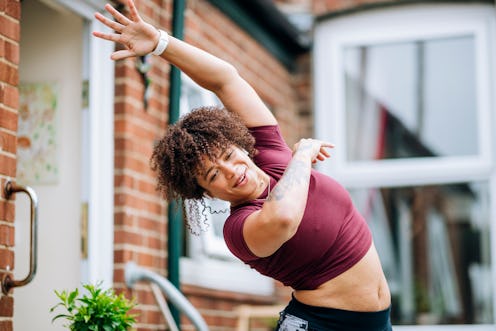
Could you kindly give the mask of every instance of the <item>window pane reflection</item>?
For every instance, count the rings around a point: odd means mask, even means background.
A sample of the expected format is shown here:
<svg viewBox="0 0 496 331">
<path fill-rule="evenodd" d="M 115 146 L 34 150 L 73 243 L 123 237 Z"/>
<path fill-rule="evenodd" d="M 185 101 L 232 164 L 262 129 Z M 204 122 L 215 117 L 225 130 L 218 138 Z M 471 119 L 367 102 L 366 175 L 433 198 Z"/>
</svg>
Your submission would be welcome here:
<svg viewBox="0 0 496 331">
<path fill-rule="evenodd" d="M 489 208 L 490 204 L 487 183 L 463 183 L 459 184 L 415 187 L 365 189 L 356 189 L 350 191 L 356 205 L 367 220 L 372 230 L 376 247 L 382 259 L 383 267 L 390 284 L 393 303 L 392 317 L 394 324 L 475 324 L 494 323 L 490 266 Z"/>
<path fill-rule="evenodd" d="M 450 38 L 366 46 L 348 47 L 344 50 L 346 103 L 347 160 L 352 161 L 398 158 L 446 156 L 463 156 L 476 155 L 479 151 L 478 142 L 474 36 L 462 36 Z"/>
</svg>

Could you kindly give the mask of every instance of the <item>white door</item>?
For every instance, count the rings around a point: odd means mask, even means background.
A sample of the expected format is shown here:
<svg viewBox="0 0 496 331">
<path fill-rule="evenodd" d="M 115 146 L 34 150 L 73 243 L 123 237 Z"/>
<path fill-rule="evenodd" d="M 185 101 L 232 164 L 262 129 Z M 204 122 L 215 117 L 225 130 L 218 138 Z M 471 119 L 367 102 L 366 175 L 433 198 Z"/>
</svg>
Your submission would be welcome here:
<svg viewBox="0 0 496 331">
<path fill-rule="evenodd" d="M 81 280 L 80 255 L 81 175 L 81 134 L 83 30 L 84 20 L 70 11 L 48 6 L 38 1 L 23 1 L 22 8 L 20 53 L 20 118 L 18 136 L 23 143 L 18 146 L 18 160 L 17 183 L 31 186 L 38 195 L 39 205 L 38 244 L 38 268 L 34 280 L 26 286 L 14 290 L 14 330 L 19 331 L 44 330 L 64 330 L 60 323 L 52 324 L 49 308 L 58 302 L 53 290 L 77 288 Z M 26 198 L 17 193 L 16 212 L 16 225 L 15 275 L 18 280 L 27 274 L 29 255 L 29 206 Z"/>
<path fill-rule="evenodd" d="M 113 63 L 108 59 L 112 45 L 99 46 L 89 35 L 94 28 L 93 12 L 104 7 L 98 1 L 76 0 L 33 0 L 22 2 L 20 54 L 20 109 L 19 113 L 17 183 L 32 187 L 37 194 L 39 203 L 38 246 L 38 264 L 37 272 L 32 282 L 26 286 L 14 289 L 14 331 L 48 330 L 66 330 L 59 321 L 52 324 L 51 319 L 56 315 L 48 310 L 58 302 L 54 290 L 81 288 L 81 283 L 103 281 L 106 286 L 112 285 L 112 186 L 112 161 L 113 157 L 112 128 Z M 25 195 L 16 194 L 15 264 L 14 273 L 15 279 L 22 279 L 27 275 L 29 267 L 29 201 Z M 88 205 L 88 256 L 81 257 L 81 226 L 83 205 Z"/>
</svg>

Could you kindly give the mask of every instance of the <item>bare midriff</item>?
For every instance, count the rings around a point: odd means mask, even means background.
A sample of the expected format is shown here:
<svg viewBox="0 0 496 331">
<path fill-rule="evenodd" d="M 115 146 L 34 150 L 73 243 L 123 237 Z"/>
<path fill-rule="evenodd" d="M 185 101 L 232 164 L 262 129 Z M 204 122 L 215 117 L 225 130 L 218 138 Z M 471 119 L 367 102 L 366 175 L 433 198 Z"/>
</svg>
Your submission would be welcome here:
<svg viewBox="0 0 496 331">
<path fill-rule="evenodd" d="M 354 311 L 367 312 L 374 312 L 384 310 L 390 306 L 391 300 L 389 288 L 376 250 L 373 243 L 368 251 L 361 260 L 348 270 L 336 277 L 324 283 L 314 290 L 295 290 L 294 295 L 297 300 L 308 305 Z"/>
</svg>

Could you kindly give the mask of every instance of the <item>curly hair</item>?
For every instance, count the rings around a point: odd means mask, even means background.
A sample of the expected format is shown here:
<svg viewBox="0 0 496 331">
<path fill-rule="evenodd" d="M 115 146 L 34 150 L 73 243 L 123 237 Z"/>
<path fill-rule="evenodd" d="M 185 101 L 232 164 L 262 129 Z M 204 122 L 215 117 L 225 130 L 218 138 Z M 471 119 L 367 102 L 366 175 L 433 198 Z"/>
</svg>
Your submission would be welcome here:
<svg viewBox="0 0 496 331">
<path fill-rule="evenodd" d="M 218 152 L 226 149 L 233 145 L 246 150 L 251 158 L 255 154 L 254 139 L 238 116 L 220 107 L 201 107 L 195 109 L 183 117 L 176 123 L 170 126 L 164 136 L 155 146 L 151 158 L 151 168 L 157 172 L 158 179 L 157 188 L 167 199 L 202 199 L 205 191 L 197 182 L 196 177 L 200 171 L 202 158 L 206 157 L 213 161 L 218 156 Z"/>
</svg>

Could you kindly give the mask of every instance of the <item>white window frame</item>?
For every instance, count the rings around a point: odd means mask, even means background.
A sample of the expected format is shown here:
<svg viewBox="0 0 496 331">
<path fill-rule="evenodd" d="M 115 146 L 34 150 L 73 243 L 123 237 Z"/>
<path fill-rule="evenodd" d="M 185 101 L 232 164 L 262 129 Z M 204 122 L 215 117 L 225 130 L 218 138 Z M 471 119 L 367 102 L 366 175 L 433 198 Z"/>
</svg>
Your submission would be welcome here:
<svg viewBox="0 0 496 331">
<path fill-rule="evenodd" d="M 316 137 L 336 143 L 333 161 L 322 164 L 321 169 L 331 173 L 347 187 L 417 185 L 435 182 L 440 183 L 447 183 L 459 180 L 472 181 L 487 179 L 491 173 L 493 152 L 491 125 L 491 111 L 494 100 L 490 100 L 495 91 L 491 80 L 494 76 L 494 46 L 489 42 L 496 37 L 494 30 L 495 20 L 493 7 L 484 5 L 426 5 L 403 6 L 348 16 L 322 22 L 315 29 L 315 98 L 316 104 L 315 125 Z M 476 55 L 475 53 L 478 115 L 478 140 L 479 154 L 475 156 L 445 156 L 426 158 L 395 159 L 353 162 L 346 160 L 345 84 L 343 71 L 344 61 L 342 57 L 342 48 L 357 45 L 370 45 L 400 41 L 402 42 L 423 39 L 442 38 L 468 34 L 474 36 Z M 405 173 L 415 174 L 408 178 Z"/>
<path fill-rule="evenodd" d="M 230 252 L 224 240 L 214 235 L 213 231 L 208 229 L 197 236 L 193 234 L 189 234 L 189 252 L 190 256 L 180 258 L 180 279 L 182 284 L 189 284 L 211 289 L 256 295 L 272 295 L 274 292 L 274 280 L 260 274 L 243 263 Z M 212 92 L 202 88 L 184 74 L 182 74 L 182 81 L 183 89 L 188 89 L 197 92 L 201 95 L 201 102 L 203 106 L 218 105 L 221 103 Z M 190 111 L 191 107 L 185 97 L 185 93 L 182 93 L 180 102 L 181 114 L 182 115 Z M 212 224 L 210 215 L 207 213 L 207 220 L 208 224 Z"/>
<path fill-rule="evenodd" d="M 422 4 L 386 8 L 323 21 L 316 26 L 314 44 L 315 127 L 316 138 L 330 141 L 336 144 L 332 160 L 319 165 L 319 169 L 337 179 L 349 188 L 408 186 L 461 182 L 482 181 L 489 183 L 491 204 L 490 209 L 490 220 L 496 220 L 496 153 L 494 141 L 496 141 L 496 63 L 495 59 L 496 51 L 496 13 L 494 6 L 485 4 Z M 344 47 L 356 45 L 372 45 L 378 43 L 456 36 L 470 34 L 475 35 L 475 53 L 479 136 L 479 155 L 474 157 L 440 157 L 424 159 L 404 159 L 350 162 L 346 160 L 345 97 L 342 51 Z M 494 330 L 496 325 L 496 280 L 493 280 L 493 314 L 495 321 L 489 325 L 427 325 L 395 326 L 395 330 L 405 331 L 414 330 L 430 331 L 453 330 L 487 331 Z M 490 224 L 492 274 L 496 276 L 496 226 Z"/>
</svg>

